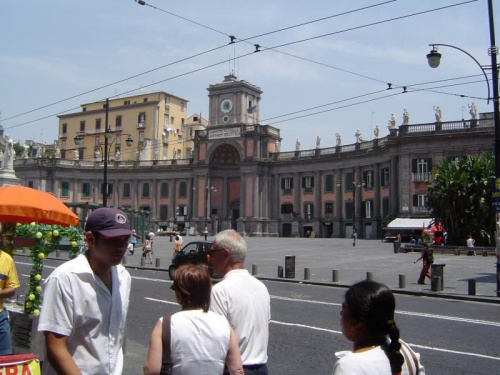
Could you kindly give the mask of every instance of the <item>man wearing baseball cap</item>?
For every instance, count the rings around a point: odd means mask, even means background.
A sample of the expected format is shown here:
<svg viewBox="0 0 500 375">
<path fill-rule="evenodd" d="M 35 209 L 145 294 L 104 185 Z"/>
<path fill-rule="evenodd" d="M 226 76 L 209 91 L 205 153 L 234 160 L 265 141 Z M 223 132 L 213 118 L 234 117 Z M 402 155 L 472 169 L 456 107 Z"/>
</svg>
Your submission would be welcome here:
<svg viewBox="0 0 500 375">
<path fill-rule="evenodd" d="M 43 367 L 43 374 L 121 374 L 123 369 L 123 356 L 122 347 L 131 283 L 130 274 L 120 263 L 126 251 L 129 239 L 133 233 L 128 219 L 125 213 L 115 208 L 99 208 L 92 212 L 87 219 L 84 236 L 88 246 L 87 252 L 63 264 L 53 271 L 45 282 L 42 305 L 38 330 L 44 332 L 46 345 L 46 360 Z"/>
</svg>

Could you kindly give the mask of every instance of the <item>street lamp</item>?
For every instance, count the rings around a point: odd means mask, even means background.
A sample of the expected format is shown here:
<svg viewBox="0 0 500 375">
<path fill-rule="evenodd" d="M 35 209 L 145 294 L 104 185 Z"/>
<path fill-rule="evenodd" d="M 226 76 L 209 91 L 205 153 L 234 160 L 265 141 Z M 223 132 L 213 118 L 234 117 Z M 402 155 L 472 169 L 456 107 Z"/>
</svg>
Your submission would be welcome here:
<svg viewBox="0 0 500 375">
<path fill-rule="evenodd" d="M 119 137 L 119 135 L 116 136 L 115 139 L 109 142 L 113 135 L 112 131 L 108 124 L 109 100 L 110 99 L 106 99 L 105 114 L 105 121 L 104 144 L 104 160 L 103 183 L 103 207 L 107 206 L 108 185 L 107 179 L 109 152 L 113 144 Z M 75 145 L 81 146 L 83 140 L 82 136 L 87 133 L 80 132 L 75 135 L 74 140 Z M 132 145 L 133 141 L 131 134 L 124 134 L 127 135 L 126 143 L 129 148 Z M 96 139 L 102 150 L 102 145 L 97 137 Z"/>
<path fill-rule="evenodd" d="M 353 238 L 355 238 L 354 235 L 356 232 L 356 192 L 357 188 L 365 187 L 366 183 L 363 181 L 356 183 L 354 180 L 352 183 L 352 189 L 353 203 L 352 207 L 353 217 Z M 337 186 L 340 187 L 342 182 L 342 181 L 338 179 Z M 353 241 L 353 246 L 355 246 L 355 241 Z"/>
<path fill-rule="evenodd" d="M 488 8 L 490 41 L 491 47 L 487 50 L 491 58 L 491 62 L 493 93 L 493 98 L 490 94 L 490 84 L 484 68 L 472 55 L 458 47 L 446 44 L 440 44 L 434 43 L 429 45 L 433 47 L 431 52 L 427 55 L 429 65 L 433 68 L 435 68 L 439 66 L 441 55 L 437 51 L 436 46 L 443 46 L 456 49 L 464 53 L 474 60 L 484 74 L 488 89 L 488 103 L 491 98 L 493 102 L 494 124 L 495 134 L 494 152 L 495 158 L 495 186 L 500 176 L 500 111 L 498 87 L 499 78 L 498 75 L 498 65 L 497 60 L 498 48 L 496 47 L 495 40 L 493 9 L 492 0 L 488 0 Z M 498 232 L 496 244 L 497 250 L 497 296 L 500 296 L 500 266 Z M 496 222 L 497 228 L 500 218 L 498 211 L 496 214 Z"/>
<path fill-rule="evenodd" d="M 209 185 L 208 181 L 208 177 L 207 177 L 205 185 L 205 214 L 204 231 L 205 241 L 207 240 L 208 232 L 208 225 L 209 205 L 209 196 L 211 192 L 217 192 L 217 188 L 212 185 Z"/>
</svg>

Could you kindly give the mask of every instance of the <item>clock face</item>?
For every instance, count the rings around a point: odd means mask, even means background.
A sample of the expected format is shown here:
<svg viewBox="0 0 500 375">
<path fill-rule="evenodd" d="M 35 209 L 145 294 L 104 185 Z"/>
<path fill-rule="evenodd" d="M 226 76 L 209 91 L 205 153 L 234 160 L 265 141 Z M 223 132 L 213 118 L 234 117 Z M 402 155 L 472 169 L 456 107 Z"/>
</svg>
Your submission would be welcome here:
<svg viewBox="0 0 500 375">
<path fill-rule="evenodd" d="M 226 113 L 230 112 L 233 106 L 233 104 L 231 100 L 229 99 L 224 99 L 221 103 L 220 108 L 223 113 Z"/>
</svg>

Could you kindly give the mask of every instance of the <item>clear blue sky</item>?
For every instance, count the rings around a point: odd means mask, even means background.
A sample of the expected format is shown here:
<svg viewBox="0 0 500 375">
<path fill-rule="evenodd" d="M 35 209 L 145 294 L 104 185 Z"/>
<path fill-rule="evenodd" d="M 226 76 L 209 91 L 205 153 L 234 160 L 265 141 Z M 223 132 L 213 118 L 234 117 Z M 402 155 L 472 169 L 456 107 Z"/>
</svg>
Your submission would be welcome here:
<svg viewBox="0 0 500 375">
<path fill-rule="evenodd" d="M 426 59 L 430 43 L 451 44 L 466 50 L 484 65 L 490 65 L 487 1 L 483 0 L 410 17 L 404 16 L 461 3 L 466 0 L 399 0 L 263 36 L 258 35 L 384 2 L 383 0 L 320 0 L 307 2 L 294 0 L 215 1 L 197 0 L 178 2 L 151 0 L 143 7 L 132 0 L 28 1 L 3 1 L 0 5 L 2 41 L 0 51 L 0 123 L 13 139 L 51 142 L 57 138 L 58 122 L 56 114 L 69 110 L 76 112 L 80 104 L 98 100 L 156 83 L 142 90 L 168 92 L 189 100 L 188 113 L 201 112 L 205 118 L 208 114 L 207 85 L 220 82 L 230 69 L 235 69 L 237 76 L 258 86 L 264 91 L 261 103 L 261 124 L 271 124 L 281 129 L 282 151 L 293 150 L 296 138 L 301 140 L 302 149 L 314 148 L 317 135 L 321 136 L 321 147 L 334 146 L 336 132 L 342 134 L 342 144 L 354 143 L 357 128 L 365 139 L 373 139 L 372 130 L 379 123 L 382 137 L 387 134 L 387 122 L 393 112 L 400 125 L 404 108 L 410 112 L 410 123 L 434 122 L 434 106 L 441 106 L 443 122 L 470 118 L 467 105 L 475 102 L 479 112 L 489 112 L 493 106 L 486 104 L 486 85 L 479 69 L 471 59 L 459 51 L 442 47 L 443 58 L 439 69 L 429 69 Z M 218 47 L 222 47 L 216 50 L 94 92 L 12 119 L 8 118 Z M 409 92 L 363 103 L 359 102 L 403 92 L 399 88 L 296 114 L 304 118 L 277 123 L 290 117 L 274 117 L 383 90 L 387 88 L 386 82 L 407 87 Z M 308 38 L 315 39 L 254 53 L 253 43 L 259 43 L 263 49 L 299 41 Z M 228 35 L 250 40 L 226 46 L 229 40 Z M 475 77 L 453 81 L 414 85 L 471 75 Z M 188 73 L 235 57 L 235 63 L 226 62 L 192 73 Z M 167 11 L 206 26 L 202 26 L 174 16 Z M 48 118 L 20 126 L 16 125 L 44 117 Z M 440 92 L 416 91 L 422 88 L 431 88 Z M 500 14 L 500 4 L 496 2 L 495 16 Z M 335 109 L 321 114 L 312 113 L 329 109 Z M 452 87 L 436 87 L 459 83 Z M 499 16 L 495 26 L 500 29 Z M 353 104 L 345 109 L 336 107 Z"/>
</svg>

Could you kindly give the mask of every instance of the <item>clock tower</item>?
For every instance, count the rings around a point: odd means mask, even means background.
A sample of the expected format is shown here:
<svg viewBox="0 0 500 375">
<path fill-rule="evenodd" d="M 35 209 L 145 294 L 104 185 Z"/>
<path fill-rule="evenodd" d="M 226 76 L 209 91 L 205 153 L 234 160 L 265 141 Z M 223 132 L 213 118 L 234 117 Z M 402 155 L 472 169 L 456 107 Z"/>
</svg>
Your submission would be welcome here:
<svg viewBox="0 0 500 375">
<path fill-rule="evenodd" d="M 223 83 L 210 85 L 208 89 L 209 93 L 209 126 L 221 126 L 239 124 L 259 124 L 259 119 L 260 101 L 262 92 L 260 88 L 243 80 L 238 81 L 236 75 L 230 74 L 224 77 Z"/>
</svg>

